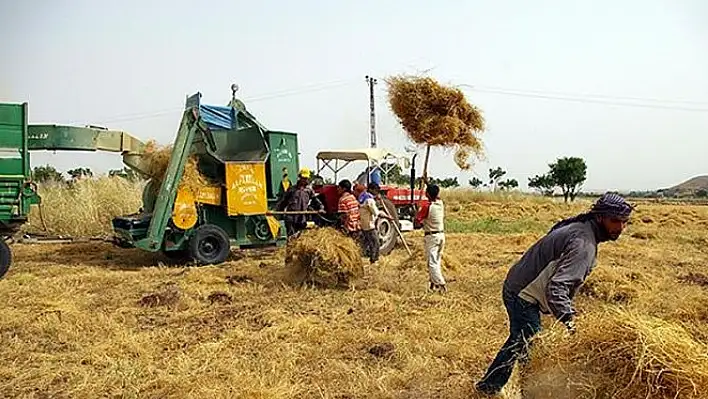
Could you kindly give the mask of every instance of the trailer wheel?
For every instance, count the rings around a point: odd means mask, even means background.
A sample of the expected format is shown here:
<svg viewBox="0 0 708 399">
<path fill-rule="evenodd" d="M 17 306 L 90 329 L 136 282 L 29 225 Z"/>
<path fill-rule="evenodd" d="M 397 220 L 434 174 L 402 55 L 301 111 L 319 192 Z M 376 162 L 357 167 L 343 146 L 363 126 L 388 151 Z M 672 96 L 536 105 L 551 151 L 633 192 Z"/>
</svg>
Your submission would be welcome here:
<svg viewBox="0 0 708 399">
<path fill-rule="evenodd" d="M 387 197 L 380 197 L 386 212 L 393 218 L 392 222 L 386 219 L 380 219 L 377 224 L 377 227 L 381 244 L 380 249 L 380 255 L 388 255 L 395 247 L 399 237 L 396 228 L 393 224 L 394 223 L 400 228 L 398 213 L 392 202 Z"/>
<path fill-rule="evenodd" d="M 8 271 L 10 267 L 12 260 L 12 254 L 10 248 L 3 238 L 0 236 L 0 279 L 2 279 Z"/>
<path fill-rule="evenodd" d="M 208 224 L 197 227 L 189 243 L 189 254 L 197 263 L 202 265 L 211 264 L 219 264 L 224 262 L 228 257 L 230 253 L 230 240 L 226 232 L 221 228 L 212 224 Z"/>
</svg>

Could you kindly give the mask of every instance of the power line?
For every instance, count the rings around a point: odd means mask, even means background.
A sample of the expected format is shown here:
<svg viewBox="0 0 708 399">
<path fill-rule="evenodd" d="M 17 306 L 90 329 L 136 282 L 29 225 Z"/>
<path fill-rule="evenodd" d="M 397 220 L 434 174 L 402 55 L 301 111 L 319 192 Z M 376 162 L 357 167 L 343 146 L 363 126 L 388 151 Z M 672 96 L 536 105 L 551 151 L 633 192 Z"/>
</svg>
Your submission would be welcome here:
<svg viewBox="0 0 708 399">
<path fill-rule="evenodd" d="M 351 79 L 349 80 L 340 80 L 327 83 L 320 83 L 307 85 L 296 88 L 288 89 L 264 94 L 248 98 L 244 98 L 245 101 L 250 103 L 302 94 L 311 93 L 342 86 L 352 85 L 355 81 Z M 181 107 L 179 108 L 175 107 L 173 108 L 160 110 L 147 113 L 137 113 L 120 115 L 106 119 L 102 119 L 96 122 L 101 124 L 148 119 L 185 110 Z M 66 124 L 75 124 L 82 123 L 82 121 L 73 121 Z"/>
<path fill-rule="evenodd" d="M 475 91 L 485 93 L 504 95 L 533 98 L 556 100 L 573 102 L 609 105 L 659 109 L 678 110 L 696 112 L 708 112 L 708 108 L 697 108 L 655 104 L 646 104 L 626 102 L 609 101 L 590 98 L 574 97 L 561 96 L 548 94 L 539 94 L 539 93 L 510 90 L 501 90 L 483 89 L 470 85 L 458 85 L 458 87 L 468 87 Z"/>
<path fill-rule="evenodd" d="M 574 93 L 554 91 L 548 91 L 529 89 L 515 89 L 496 86 L 474 85 L 470 85 L 462 84 L 461 86 L 469 87 L 474 89 L 502 91 L 508 91 L 530 93 L 545 95 L 558 95 L 566 97 L 578 97 L 601 98 L 613 100 L 628 101 L 636 101 L 651 102 L 684 104 L 703 105 L 708 105 L 708 101 L 683 100 L 669 99 L 661 99 L 655 98 L 609 95 L 590 93 Z"/>
</svg>

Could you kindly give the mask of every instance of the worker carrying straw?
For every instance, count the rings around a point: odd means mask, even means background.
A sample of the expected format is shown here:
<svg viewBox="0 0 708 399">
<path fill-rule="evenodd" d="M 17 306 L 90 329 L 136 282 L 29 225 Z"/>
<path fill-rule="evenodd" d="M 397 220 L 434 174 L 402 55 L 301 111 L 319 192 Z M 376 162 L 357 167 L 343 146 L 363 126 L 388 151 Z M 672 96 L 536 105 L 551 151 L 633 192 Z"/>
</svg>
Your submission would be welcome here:
<svg viewBox="0 0 708 399">
<path fill-rule="evenodd" d="M 502 293 L 510 324 L 510 334 L 482 379 L 475 385 L 478 391 L 488 394 L 496 394 L 503 388 L 512 373 L 516 359 L 526 363 L 528 358 L 529 340 L 541 330 L 540 313 L 551 314 L 566 326 L 572 334 L 575 330 L 574 318 L 575 312 L 572 306 L 572 299 L 595 265 L 598 243 L 618 240 L 634 208 L 620 196 L 613 193 L 606 193 L 595 202 L 590 211 L 558 222 L 547 234 L 526 251 L 519 261 L 511 267 L 504 283 Z"/>
<path fill-rule="evenodd" d="M 441 267 L 442 261 L 442 253 L 445 245 L 444 222 L 444 206 L 443 201 L 439 198 L 440 188 L 436 184 L 427 185 L 426 194 L 428 201 L 420 209 L 416 215 L 415 220 L 416 227 L 422 225 L 424 232 L 424 245 L 429 275 L 431 290 L 444 292 L 447 290 L 446 285 L 446 281 L 442 273 Z"/>
</svg>

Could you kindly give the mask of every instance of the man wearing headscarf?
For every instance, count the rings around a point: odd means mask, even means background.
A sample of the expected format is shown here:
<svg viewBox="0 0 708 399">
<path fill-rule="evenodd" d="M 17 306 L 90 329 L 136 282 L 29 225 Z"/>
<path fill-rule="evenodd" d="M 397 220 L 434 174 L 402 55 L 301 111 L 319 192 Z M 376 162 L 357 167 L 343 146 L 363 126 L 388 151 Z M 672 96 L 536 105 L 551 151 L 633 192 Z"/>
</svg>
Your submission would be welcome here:
<svg viewBox="0 0 708 399">
<path fill-rule="evenodd" d="M 518 262 L 512 266 L 507 275 L 502 289 L 503 299 L 510 322 L 510 335 L 496 356 L 482 380 L 476 384 L 477 390 L 487 394 L 498 394 L 510 378 L 516 360 L 526 362 L 529 349 L 529 340 L 541 330 L 540 313 L 549 314 L 566 326 L 572 334 L 575 330 L 574 318 L 575 312 L 572 306 L 572 298 L 595 266 L 598 243 L 618 240 L 634 208 L 620 196 L 613 193 L 607 193 L 598 199 L 588 212 L 561 221 L 555 224 L 548 233 L 527 250 Z"/>
</svg>

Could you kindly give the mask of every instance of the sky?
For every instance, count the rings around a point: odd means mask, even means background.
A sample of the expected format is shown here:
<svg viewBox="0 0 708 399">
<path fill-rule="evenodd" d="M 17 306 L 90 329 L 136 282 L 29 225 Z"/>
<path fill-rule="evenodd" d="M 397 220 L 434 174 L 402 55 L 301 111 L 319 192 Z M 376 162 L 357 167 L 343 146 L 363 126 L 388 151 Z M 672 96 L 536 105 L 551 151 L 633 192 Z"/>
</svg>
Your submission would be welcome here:
<svg viewBox="0 0 708 399">
<path fill-rule="evenodd" d="M 230 84 L 239 84 L 238 96 L 268 129 L 298 132 L 302 165 L 314 168 L 317 150 L 369 147 L 369 95 L 365 75 L 377 77 L 375 102 L 378 145 L 400 153 L 410 143 L 387 105 L 385 77 L 400 74 L 425 73 L 445 84 L 461 85 L 469 101 L 483 110 L 488 129 L 481 135 L 487 156 L 469 171 L 459 171 L 450 152 L 433 150 L 429 169 L 435 177 L 456 177 L 464 184 L 474 175 L 485 180 L 489 168 L 500 166 L 525 189 L 529 177 L 546 172 L 550 163 L 562 156 L 584 157 L 589 170 L 583 190 L 641 190 L 667 187 L 708 171 L 708 2 L 700 0 L 548 1 L 380 1 L 204 1 L 123 1 L 119 2 L 75 1 L 0 0 L 0 102 L 29 102 L 29 123 L 93 124 L 126 131 L 139 138 L 169 145 L 175 138 L 186 96 L 201 91 L 203 103 L 225 105 L 231 98 Z M 117 153 L 32 152 L 32 166 L 49 163 L 64 171 L 77 163 L 100 173 L 123 166 Z"/>
</svg>

